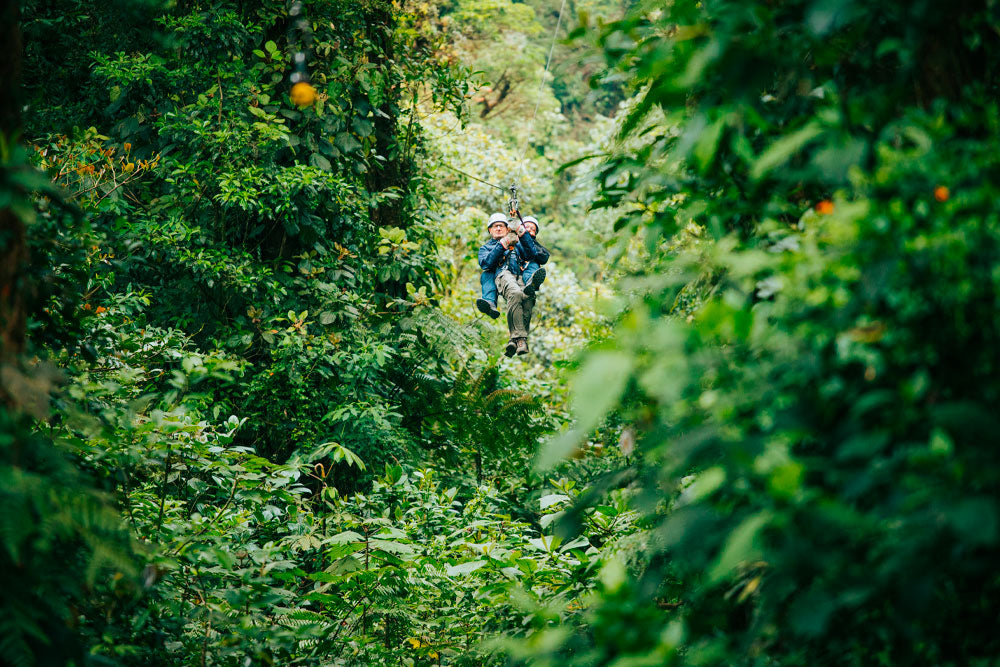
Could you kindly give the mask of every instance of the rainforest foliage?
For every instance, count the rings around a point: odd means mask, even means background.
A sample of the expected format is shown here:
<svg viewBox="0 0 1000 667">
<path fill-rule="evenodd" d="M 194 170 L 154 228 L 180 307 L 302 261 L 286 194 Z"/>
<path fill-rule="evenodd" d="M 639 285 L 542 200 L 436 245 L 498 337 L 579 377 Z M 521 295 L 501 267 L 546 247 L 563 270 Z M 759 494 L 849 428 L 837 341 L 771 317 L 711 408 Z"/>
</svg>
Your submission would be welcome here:
<svg viewBox="0 0 1000 667">
<path fill-rule="evenodd" d="M 498 0 L 118 1 L 29 0 L 4 4 L 0 50 L 0 665 L 610 665 L 995 664 L 1000 552 L 1000 314 L 1000 90 L 1000 11 L 992 3 L 824 0 Z M 512 180 L 553 256 L 533 320 L 530 357 L 501 358 L 506 330 L 471 307 L 479 289 L 475 253 Z M 292 71 L 307 71 L 316 99 L 290 97 Z"/>
</svg>

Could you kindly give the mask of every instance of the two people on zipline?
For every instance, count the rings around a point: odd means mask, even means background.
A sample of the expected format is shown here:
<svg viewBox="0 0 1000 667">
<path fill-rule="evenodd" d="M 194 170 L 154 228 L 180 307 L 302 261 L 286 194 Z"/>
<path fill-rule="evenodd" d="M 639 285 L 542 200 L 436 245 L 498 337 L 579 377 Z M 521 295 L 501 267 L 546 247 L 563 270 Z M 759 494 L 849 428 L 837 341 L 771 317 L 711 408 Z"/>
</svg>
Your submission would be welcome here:
<svg viewBox="0 0 1000 667">
<path fill-rule="evenodd" d="M 491 237 L 479 250 L 478 259 L 482 272 L 481 276 L 482 298 L 476 300 L 477 309 L 494 319 L 500 316 L 497 306 L 498 293 L 505 298 L 509 340 L 504 351 L 505 357 L 528 354 L 527 340 L 536 293 L 546 276 L 546 270 L 542 267 L 549 259 L 549 251 L 535 240 L 539 225 L 537 219 L 530 216 L 523 218 L 523 225 L 517 217 L 509 219 L 502 213 L 495 213 L 490 216 L 487 227 Z"/>
</svg>

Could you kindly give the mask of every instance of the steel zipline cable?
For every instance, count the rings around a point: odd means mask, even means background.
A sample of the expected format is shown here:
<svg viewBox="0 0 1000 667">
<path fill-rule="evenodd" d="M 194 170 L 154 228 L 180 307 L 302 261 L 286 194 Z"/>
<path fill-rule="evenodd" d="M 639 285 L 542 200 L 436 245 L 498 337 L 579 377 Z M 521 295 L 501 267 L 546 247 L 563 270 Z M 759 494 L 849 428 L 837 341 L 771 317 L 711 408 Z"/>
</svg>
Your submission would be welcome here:
<svg viewBox="0 0 1000 667">
<path fill-rule="evenodd" d="M 442 166 L 481 183 L 502 191 L 506 190 L 504 187 L 491 183 L 450 165 L 442 162 Z"/>
<path fill-rule="evenodd" d="M 518 171 L 509 188 L 499 186 L 474 176 L 443 162 L 441 164 L 447 168 L 474 180 L 502 191 L 510 191 L 511 195 L 508 201 L 508 208 L 511 214 L 519 214 L 518 185 L 523 174 L 524 159 L 526 155 L 534 129 L 535 120 L 540 105 L 546 77 L 550 67 L 554 50 L 566 4 L 566 0 L 562 0 L 555 28 L 552 35 L 544 68 L 536 94 L 536 100 L 522 148 L 518 152 L 520 156 L 518 163 Z"/>
</svg>

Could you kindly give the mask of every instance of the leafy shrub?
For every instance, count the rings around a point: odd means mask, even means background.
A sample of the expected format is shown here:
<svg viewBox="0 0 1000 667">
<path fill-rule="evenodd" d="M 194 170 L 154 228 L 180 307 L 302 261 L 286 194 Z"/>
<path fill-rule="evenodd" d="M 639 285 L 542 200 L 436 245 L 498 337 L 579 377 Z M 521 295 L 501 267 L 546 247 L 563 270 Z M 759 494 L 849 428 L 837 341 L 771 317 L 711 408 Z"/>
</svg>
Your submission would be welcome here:
<svg viewBox="0 0 1000 667">
<path fill-rule="evenodd" d="M 549 446 L 549 459 L 574 445 L 624 395 L 623 412 L 637 427 L 643 464 L 636 483 L 636 501 L 651 523 L 646 557 L 634 583 L 605 591 L 596 617 L 633 617 L 640 634 L 592 632 L 587 651 L 540 647 L 535 657 L 561 655 L 572 664 L 892 664 L 989 664 L 1000 652 L 991 630 L 997 581 L 989 566 L 1000 544 L 994 438 L 998 329 L 994 300 L 1000 244 L 994 212 L 997 136 L 995 19 L 984 7 L 933 2 L 861 4 L 818 1 L 774 4 L 741 1 L 673 3 L 665 12 L 642 3 L 624 20 L 595 31 L 608 62 L 631 74 L 640 102 L 622 122 L 621 133 L 629 138 L 652 108 L 663 110 L 664 120 L 647 128 L 641 148 L 613 156 L 602 168 L 603 196 L 597 206 L 626 206 L 618 228 L 643 236 L 651 253 L 612 343 L 590 355 L 577 377 L 578 429 Z"/>
</svg>

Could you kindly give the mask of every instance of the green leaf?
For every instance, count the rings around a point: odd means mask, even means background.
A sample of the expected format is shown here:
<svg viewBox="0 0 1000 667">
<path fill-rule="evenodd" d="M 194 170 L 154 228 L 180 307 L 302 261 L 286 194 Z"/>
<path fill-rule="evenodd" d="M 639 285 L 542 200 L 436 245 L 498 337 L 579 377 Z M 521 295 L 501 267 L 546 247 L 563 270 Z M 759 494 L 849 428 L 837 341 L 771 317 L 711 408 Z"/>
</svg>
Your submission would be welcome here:
<svg viewBox="0 0 1000 667">
<path fill-rule="evenodd" d="M 821 134 L 822 129 L 817 122 L 810 122 L 795 132 L 781 137 L 771 144 L 759 157 L 751 169 L 750 175 L 755 181 L 787 161 L 807 144 Z"/>
<path fill-rule="evenodd" d="M 726 470 L 720 466 L 715 466 L 697 474 L 693 482 L 683 490 L 678 500 L 678 504 L 682 506 L 695 503 L 709 496 L 722 486 L 726 478 Z"/>
<path fill-rule="evenodd" d="M 364 548 L 364 544 L 359 542 L 351 542 L 353 543 L 334 544 L 326 548 L 324 552 L 325 556 L 332 560 L 336 560 L 354 553 Z"/>
<path fill-rule="evenodd" d="M 344 531 L 329 538 L 329 542 L 336 544 L 342 544 L 350 542 L 363 542 L 365 537 L 355 531 Z"/>
<path fill-rule="evenodd" d="M 752 560 L 760 560 L 762 552 L 757 543 L 757 537 L 760 531 L 772 519 L 770 511 L 761 511 L 743 520 L 729 535 L 717 560 L 709 573 L 708 578 L 710 583 L 715 583 L 726 577 L 742 563 Z"/>
<path fill-rule="evenodd" d="M 369 542 L 372 547 L 380 549 L 389 553 L 400 554 L 410 554 L 414 553 L 414 548 L 410 545 L 394 541 L 374 538 Z"/>
<path fill-rule="evenodd" d="M 310 156 L 310 164 L 325 171 L 332 171 L 332 165 L 328 159 L 319 153 L 312 153 Z"/>
<path fill-rule="evenodd" d="M 543 510 L 553 505 L 569 500 L 569 496 L 562 494 L 550 494 L 540 498 L 540 508 Z"/>
<path fill-rule="evenodd" d="M 717 119 L 706 127 L 701 133 L 696 142 L 693 149 L 693 155 L 696 163 L 703 172 L 710 164 L 715 155 L 718 143 L 726 124 L 726 118 L 722 117 Z"/>
<path fill-rule="evenodd" d="M 344 153 L 353 153 L 361 148 L 361 144 L 348 132 L 340 132 L 335 139 L 335 145 Z"/>
<path fill-rule="evenodd" d="M 633 358 L 624 352 L 614 351 L 597 351 L 589 355 L 574 380 L 571 401 L 575 422 L 571 429 L 544 443 L 535 462 L 536 470 L 547 470 L 569 455 L 618 401 L 630 376 L 633 365 Z"/>
<path fill-rule="evenodd" d="M 475 561 L 467 561 L 454 566 L 446 566 L 446 574 L 449 576 L 455 576 L 467 574 L 477 570 L 481 568 L 487 564 L 487 561 L 481 560 Z"/>
</svg>

